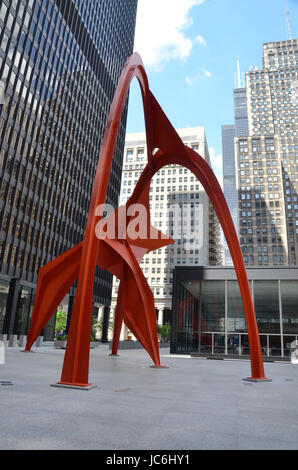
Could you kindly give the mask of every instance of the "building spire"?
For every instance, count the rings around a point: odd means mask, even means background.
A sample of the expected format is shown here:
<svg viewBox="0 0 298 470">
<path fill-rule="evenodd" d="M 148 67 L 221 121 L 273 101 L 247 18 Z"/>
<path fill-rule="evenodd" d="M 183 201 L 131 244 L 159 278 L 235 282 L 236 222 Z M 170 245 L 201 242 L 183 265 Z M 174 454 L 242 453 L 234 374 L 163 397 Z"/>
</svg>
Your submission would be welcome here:
<svg viewBox="0 0 298 470">
<path fill-rule="evenodd" d="M 287 30 L 287 40 L 292 40 L 291 26 L 289 17 L 290 13 L 290 11 L 288 9 L 287 0 L 285 0 L 285 10 L 286 14 Z"/>
<path fill-rule="evenodd" d="M 239 57 L 237 57 L 237 88 L 242 88 L 241 77 L 240 68 Z"/>
</svg>

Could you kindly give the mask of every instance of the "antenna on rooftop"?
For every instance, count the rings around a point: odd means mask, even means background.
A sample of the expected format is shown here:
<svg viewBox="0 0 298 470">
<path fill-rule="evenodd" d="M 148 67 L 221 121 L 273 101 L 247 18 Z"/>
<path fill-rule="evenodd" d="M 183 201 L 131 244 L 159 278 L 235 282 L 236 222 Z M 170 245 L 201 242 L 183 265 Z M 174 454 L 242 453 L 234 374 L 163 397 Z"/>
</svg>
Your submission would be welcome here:
<svg viewBox="0 0 298 470">
<path fill-rule="evenodd" d="M 239 57 L 237 57 L 237 87 L 238 89 L 242 87 L 241 80 L 240 68 Z"/>
<path fill-rule="evenodd" d="M 287 1 L 288 0 L 285 0 L 286 15 L 287 27 L 287 40 L 292 40 L 292 35 L 291 31 L 290 18 L 289 20 L 290 11 L 288 10 Z"/>
</svg>

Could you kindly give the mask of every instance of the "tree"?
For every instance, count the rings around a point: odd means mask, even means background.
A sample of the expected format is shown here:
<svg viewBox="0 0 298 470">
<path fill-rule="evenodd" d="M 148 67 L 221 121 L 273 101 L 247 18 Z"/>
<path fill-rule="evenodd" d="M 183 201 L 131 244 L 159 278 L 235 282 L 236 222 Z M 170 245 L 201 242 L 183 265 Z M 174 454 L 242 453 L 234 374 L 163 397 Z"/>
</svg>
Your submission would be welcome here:
<svg viewBox="0 0 298 470">
<path fill-rule="evenodd" d="M 64 310 L 60 309 L 62 310 L 58 310 L 56 314 L 55 331 L 56 334 L 62 332 L 66 329 L 67 319 L 67 314 Z"/>
<path fill-rule="evenodd" d="M 95 338 L 100 332 L 101 334 L 103 329 L 104 315 L 102 315 L 100 319 L 92 324 L 92 337 L 94 337 Z M 109 320 L 108 330 L 111 331 L 113 330 L 113 321 Z"/>
<path fill-rule="evenodd" d="M 160 341 L 165 343 L 170 341 L 171 333 L 171 325 L 167 324 L 165 325 L 157 325 L 157 329 Z"/>
</svg>

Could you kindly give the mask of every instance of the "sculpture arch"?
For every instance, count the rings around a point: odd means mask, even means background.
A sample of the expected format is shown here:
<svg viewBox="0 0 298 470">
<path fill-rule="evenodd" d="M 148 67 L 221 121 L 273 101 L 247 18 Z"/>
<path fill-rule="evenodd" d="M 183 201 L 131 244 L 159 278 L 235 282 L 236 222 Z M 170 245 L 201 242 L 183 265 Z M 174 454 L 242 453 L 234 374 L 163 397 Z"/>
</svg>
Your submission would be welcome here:
<svg viewBox="0 0 298 470">
<path fill-rule="evenodd" d="M 58 305 L 76 280 L 78 281 L 60 384 L 73 386 L 88 387 L 88 380 L 93 282 L 96 265 L 109 271 L 120 279 L 120 283 L 114 328 L 113 355 L 117 350 L 121 326 L 123 320 L 149 353 L 156 367 L 161 367 L 157 337 L 157 331 L 153 296 L 139 265 L 140 260 L 148 252 L 173 243 L 171 239 L 165 236 L 150 224 L 149 199 L 150 182 L 155 173 L 163 166 L 174 163 L 184 166 L 194 173 L 204 187 L 213 205 L 221 225 L 231 253 L 241 293 L 247 326 L 251 355 L 251 378 L 255 380 L 265 379 L 261 348 L 256 319 L 245 267 L 238 239 L 229 210 L 220 186 L 212 170 L 202 157 L 193 150 L 185 146 L 165 115 L 149 88 L 147 76 L 140 56 L 136 52 L 127 61 L 122 72 L 111 107 L 101 148 L 89 210 L 84 240 L 79 244 L 40 269 L 31 324 L 26 347 L 28 351 L 55 311 Z M 117 231 L 125 232 L 125 237 L 97 239 L 95 232 L 96 224 L 102 219 L 95 216 L 96 207 L 105 203 L 112 161 L 121 117 L 131 81 L 135 77 L 139 80 L 144 108 L 148 155 L 148 162 L 126 206 L 118 208 Z M 121 217 L 121 211 L 135 203 L 143 204 L 147 208 L 148 226 L 154 235 L 143 239 L 131 240 L 126 233 L 128 221 Z"/>
</svg>

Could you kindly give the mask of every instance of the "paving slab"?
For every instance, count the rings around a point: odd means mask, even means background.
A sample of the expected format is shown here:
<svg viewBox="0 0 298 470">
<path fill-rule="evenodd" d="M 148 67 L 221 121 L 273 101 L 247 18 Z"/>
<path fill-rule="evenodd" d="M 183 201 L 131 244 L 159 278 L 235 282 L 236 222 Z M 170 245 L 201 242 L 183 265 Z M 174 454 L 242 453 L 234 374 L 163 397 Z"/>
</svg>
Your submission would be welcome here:
<svg viewBox="0 0 298 470">
<path fill-rule="evenodd" d="M 153 368 L 151 359 L 144 350 L 123 350 L 118 357 L 110 357 L 109 345 L 103 345 L 90 351 L 90 371 L 89 382 L 98 386 L 88 391 L 51 387 L 52 384 L 59 382 L 65 351 L 44 345 L 30 354 L 23 354 L 20 348 L 7 348 L 5 352 L 5 364 L 0 365 L 0 381 L 12 382 L 12 385 L 0 385 L 0 450 L 207 450 L 298 449 L 298 366 L 290 363 L 265 363 L 266 374 L 273 382 L 261 383 L 243 382 L 243 378 L 250 375 L 250 363 L 246 361 L 225 361 L 205 360 L 188 356 L 170 356 L 168 349 L 161 349 L 161 361 L 167 368 L 157 370 Z"/>
</svg>

